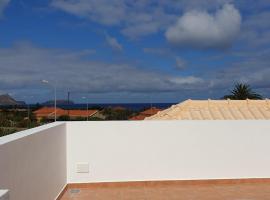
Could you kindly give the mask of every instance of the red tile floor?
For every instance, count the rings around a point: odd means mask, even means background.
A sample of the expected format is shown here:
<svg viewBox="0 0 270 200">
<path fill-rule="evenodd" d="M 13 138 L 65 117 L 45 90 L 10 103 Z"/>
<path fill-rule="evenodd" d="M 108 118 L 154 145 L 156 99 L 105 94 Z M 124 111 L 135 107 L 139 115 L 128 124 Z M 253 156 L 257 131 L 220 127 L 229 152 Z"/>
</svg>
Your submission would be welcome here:
<svg viewBox="0 0 270 200">
<path fill-rule="evenodd" d="M 270 200 L 270 179 L 247 179 L 245 180 L 218 180 L 196 181 L 174 181 L 140 182 L 114 183 L 81 184 L 73 184 L 68 186 L 60 199 L 61 200 Z"/>
</svg>

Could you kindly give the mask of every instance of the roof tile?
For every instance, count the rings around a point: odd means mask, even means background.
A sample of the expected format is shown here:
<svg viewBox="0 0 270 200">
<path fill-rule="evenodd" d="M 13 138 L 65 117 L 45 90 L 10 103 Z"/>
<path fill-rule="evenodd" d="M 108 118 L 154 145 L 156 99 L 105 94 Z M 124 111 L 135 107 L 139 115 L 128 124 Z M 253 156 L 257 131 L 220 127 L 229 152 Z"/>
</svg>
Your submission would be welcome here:
<svg viewBox="0 0 270 200">
<path fill-rule="evenodd" d="M 187 100 L 183 102 L 176 105 L 174 105 L 167 109 L 159 112 L 151 117 L 148 117 L 144 120 L 165 120 L 169 119 L 174 120 L 251 120 L 270 119 L 270 105 L 269 100 Z"/>
</svg>

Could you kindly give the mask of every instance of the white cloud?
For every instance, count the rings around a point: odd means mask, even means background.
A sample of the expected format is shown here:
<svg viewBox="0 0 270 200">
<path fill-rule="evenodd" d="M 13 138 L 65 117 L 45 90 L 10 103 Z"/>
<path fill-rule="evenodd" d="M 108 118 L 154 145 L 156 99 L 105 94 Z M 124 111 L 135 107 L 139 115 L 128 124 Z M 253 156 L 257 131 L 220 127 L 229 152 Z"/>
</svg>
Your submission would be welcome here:
<svg viewBox="0 0 270 200">
<path fill-rule="evenodd" d="M 51 7 L 60 10 L 78 17 L 84 19 L 104 25 L 109 27 L 113 26 L 119 28 L 122 34 L 132 39 L 156 33 L 165 31 L 175 23 L 179 16 L 185 13 L 191 13 L 196 11 L 202 15 L 205 14 L 208 18 L 205 20 L 208 22 L 209 17 L 214 19 L 214 26 L 221 32 L 225 31 L 225 34 L 229 32 L 228 28 L 233 28 L 233 23 L 238 24 L 232 21 L 234 16 L 237 21 L 238 11 L 234 8 L 226 10 L 228 14 L 226 16 L 229 26 L 225 30 L 217 26 L 217 14 L 211 14 L 224 5 L 234 4 L 240 11 L 251 13 L 257 13 L 266 8 L 269 4 L 269 0 L 256 0 L 256 4 L 253 0 L 181 0 L 177 1 L 173 0 L 99 0 L 51 0 Z"/>
<path fill-rule="evenodd" d="M 222 9 L 218 10 L 215 14 L 209 14 L 208 12 L 196 11 L 192 11 L 186 12 L 183 16 L 178 19 L 177 23 L 167 29 L 165 35 L 168 41 L 173 45 L 181 47 L 184 46 L 196 48 L 224 48 L 229 47 L 237 36 L 240 30 L 241 22 L 241 16 L 239 12 L 233 5 L 229 4 L 225 4 Z"/>
<path fill-rule="evenodd" d="M 179 0 L 178 6 L 184 7 L 186 11 L 187 10 L 199 9 L 202 10 L 211 10 L 216 9 L 221 6 L 225 4 L 235 2 L 240 0 L 181 0 L 180 2 Z"/>
<path fill-rule="evenodd" d="M 181 78 L 175 77 L 177 78 L 173 78 L 170 80 L 174 83 L 179 84 L 191 84 L 198 83 L 196 84 L 201 83 L 205 82 L 203 80 L 203 79 L 196 77 L 192 76 L 188 76 L 188 77 Z"/>
<path fill-rule="evenodd" d="M 97 21 L 103 24 L 108 25 L 113 25 L 121 23 L 121 21 L 125 16 L 125 5 L 123 0 L 109 0 L 111 1 L 103 0 L 97 0 L 99 1 L 93 0 L 53 0 L 51 5 L 56 8 L 60 9 L 64 11 L 75 15 L 81 17 L 90 19 L 94 21 Z"/>
<path fill-rule="evenodd" d="M 22 43 L 10 48 L 0 48 L 0 84 L 2 89 L 8 91 L 13 90 L 36 90 L 40 89 L 40 80 L 46 79 L 50 81 L 56 81 L 60 91 L 64 91 L 68 88 L 74 91 L 79 92 L 87 91 L 90 86 L 90 91 L 103 93 L 112 92 L 149 92 L 177 91 L 192 87 L 196 88 L 199 80 L 194 77 L 181 77 L 162 72 L 155 71 L 155 72 L 144 69 L 125 63 L 109 63 L 102 61 L 91 61 L 92 51 L 75 52 L 66 50 L 56 49 L 48 49 L 36 47 L 31 44 Z"/>
<path fill-rule="evenodd" d="M 7 6 L 9 4 L 10 0 L 0 0 L 0 18 L 2 15 L 4 10 Z"/>
<path fill-rule="evenodd" d="M 66 12 L 85 19 L 102 24 L 108 26 L 118 26 L 121 30 L 122 34 L 131 38 L 136 38 L 147 35 L 155 33 L 161 30 L 165 30 L 168 25 L 173 22 L 176 16 L 172 13 L 166 12 L 166 7 L 167 7 L 172 5 L 163 0 L 159 1 L 151 0 L 89 0 L 53 0 L 51 4 L 53 7 Z M 175 3 L 172 0 L 171 3 Z"/>
<path fill-rule="evenodd" d="M 107 34 L 105 36 L 107 44 L 114 50 L 118 51 L 122 51 L 123 49 L 122 45 L 117 41 L 117 39 Z"/>
</svg>

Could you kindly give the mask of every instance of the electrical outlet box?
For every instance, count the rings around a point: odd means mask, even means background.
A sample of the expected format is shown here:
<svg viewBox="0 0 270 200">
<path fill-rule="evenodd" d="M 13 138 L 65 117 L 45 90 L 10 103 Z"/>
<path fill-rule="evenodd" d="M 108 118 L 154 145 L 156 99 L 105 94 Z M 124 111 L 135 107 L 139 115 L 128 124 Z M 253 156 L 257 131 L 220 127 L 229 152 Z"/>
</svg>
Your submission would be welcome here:
<svg viewBox="0 0 270 200">
<path fill-rule="evenodd" d="M 76 167 L 77 171 L 77 173 L 89 173 L 89 163 L 85 163 L 81 162 L 83 163 L 77 163 Z"/>
</svg>

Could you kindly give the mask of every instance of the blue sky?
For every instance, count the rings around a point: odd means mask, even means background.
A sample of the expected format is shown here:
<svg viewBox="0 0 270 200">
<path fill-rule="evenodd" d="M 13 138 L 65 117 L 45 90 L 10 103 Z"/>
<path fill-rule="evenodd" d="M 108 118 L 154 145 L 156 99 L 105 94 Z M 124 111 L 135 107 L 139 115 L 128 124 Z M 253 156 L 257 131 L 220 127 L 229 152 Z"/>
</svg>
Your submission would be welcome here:
<svg viewBox="0 0 270 200">
<path fill-rule="evenodd" d="M 53 98 L 52 86 L 41 83 L 43 79 L 48 80 L 51 85 L 56 85 L 59 99 L 66 98 L 67 91 L 71 91 L 71 97 L 78 102 L 83 102 L 82 97 L 89 93 L 90 102 L 177 102 L 187 99 L 217 99 L 228 93 L 236 81 L 250 84 L 256 91 L 269 98 L 270 86 L 270 5 L 269 0 L 159 0 L 50 0 L 0 0 L 0 92 L 10 94 L 18 99 L 30 102 L 44 101 Z"/>
</svg>

